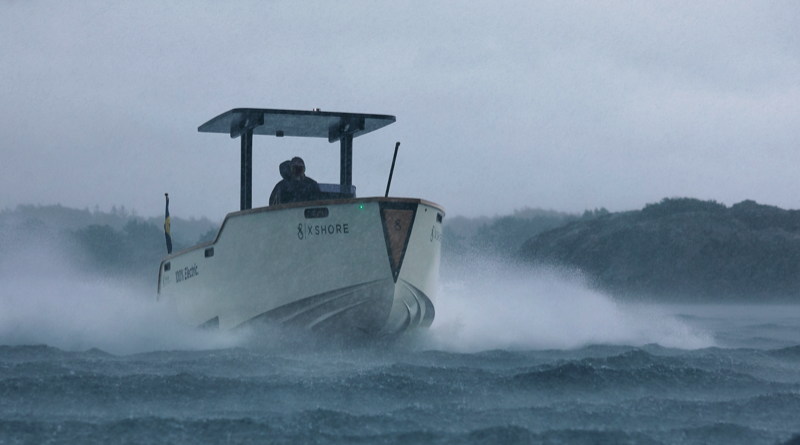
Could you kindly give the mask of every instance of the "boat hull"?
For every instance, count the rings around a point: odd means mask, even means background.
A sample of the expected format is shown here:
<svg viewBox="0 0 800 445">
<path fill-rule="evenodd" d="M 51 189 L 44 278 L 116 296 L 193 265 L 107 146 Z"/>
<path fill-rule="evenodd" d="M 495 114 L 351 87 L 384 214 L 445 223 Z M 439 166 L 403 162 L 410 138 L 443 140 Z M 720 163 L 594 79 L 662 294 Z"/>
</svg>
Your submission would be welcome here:
<svg viewBox="0 0 800 445">
<path fill-rule="evenodd" d="M 434 296 L 437 283 L 440 256 L 443 210 L 435 204 L 416 199 L 388 198 L 363 198 L 267 207 L 228 214 L 214 241 L 167 257 L 162 261 L 159 274 L 159 298 L 173 305 L 182 319 L 192 325 L 229 329 L 244 325 L 266 323 L 340 335 L 394 335 L 410 329 L 429 326 L 434 318 Z"/>
</svg>

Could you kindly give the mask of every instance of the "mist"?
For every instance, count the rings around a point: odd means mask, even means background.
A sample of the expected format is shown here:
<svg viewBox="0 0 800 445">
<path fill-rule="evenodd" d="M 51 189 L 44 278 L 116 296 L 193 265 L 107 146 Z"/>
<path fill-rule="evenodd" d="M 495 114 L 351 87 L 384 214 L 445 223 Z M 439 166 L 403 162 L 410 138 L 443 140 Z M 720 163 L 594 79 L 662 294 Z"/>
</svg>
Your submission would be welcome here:
<svg viewBox="0 0 800 445">
<path fill-rule="evenodd" d="M 556 268 L 534 268 L 491 257 L 473 257 L 449 264 L 443 273 L 441 290 L 436 303 L 437 315 L 428 337 L 430 347 L 460 352 L 472 352 L 495 349 L 527 350 L 532 349 L 574 349 L 590 345 L 635 345 L 657 344 L 667 348 L 696 349 L 715 346 L 713 336 L 688 325 L 665 308 L 656 304 L 620 302 L 607 295 L 592 289 L 580 273 Z"/>
<path fill-rule="evenodd" d="M 0 345 L 46 345 L 69 351 L 82 351 L 95 348 L 113 354 L 128 354 L 158 350 L 191 349 L 210 349 L 236 346 L 241 339 L 236 333 L 204 331 L 180 324 L 176 315 L 168 306 L 156 302 L 155 274 L 152 291 L 143 290 L 142 286 L 118 276 L 106 275 L 86 269 L 65 234 L 49 234 L 41 238 L 25 233 L 4 231 L 3 253 L 0 265 Z"/>
<path fill-rule="evenodd" d="M 598 207 L 625 211 L 668 196 L 695 196 L 731 204 L 746 199 L 791 208 L 800 207 L 795 180 L 800 121 L 797 3 L 728 1 L 723 4 L 686 2 L 505 2 L 435 3 L 415 1 L 366 7 L 364 1 L 335 2 L 245 2 L 241 4 L 140 2 L 110 6 L 103 2 L 0 2 L 0 76 L 8 87 L 0 90 L 4 160 L 0 167 L 0 189 L 0 208 L 25 203 L 110 207 L 123 201 L 148 217 L 161 212 L 163 192 L 171 193 L 175 215 L 220 218 L 239 203 L 238 143 L 223 135 L 198 134 L 198 125 L 236 106 L 392 114 L 398 123 L 354 142 L 354 181 L 362 197 L 382 194 L 395 141 L 403 141 L 392 186 L 396 196 L 418 196 L 444 205 L 450 215 L 493 215 L 526 205 L 572 212 Z M 254 203 L 264 203 L 278 177 L 278 163 L 295 155 L 304 157 L 310 177 L 326 183 L 339 176 L 336 144 L 256 138 L 254 150 Z"/>
</svg>

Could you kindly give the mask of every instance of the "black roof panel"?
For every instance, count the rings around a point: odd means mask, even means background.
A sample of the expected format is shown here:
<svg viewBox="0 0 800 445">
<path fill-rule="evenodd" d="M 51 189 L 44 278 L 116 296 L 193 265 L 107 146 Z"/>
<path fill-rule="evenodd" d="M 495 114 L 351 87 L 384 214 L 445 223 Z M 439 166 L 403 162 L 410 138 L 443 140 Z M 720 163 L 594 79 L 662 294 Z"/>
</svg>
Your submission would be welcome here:
<svg viewBox="0 0 800 445">
<path fill-rule="evenodd" d="M 331 142 L 339 140 L 343 134 L 351 134 L 356 137 L 378 129 L 395 122 L 395 117 L 388 115 L 366 114 L 334 112 L 243 108 L 237 108 L 226 112 L 210 120 L 199 127 L 198 132 L 225 133 L 234 138 L 239 136 L 246 130 L 252 127 L 254 135 L 288 136 L 303 137 L 318 137 L 327 138 Z"/>
</svg>

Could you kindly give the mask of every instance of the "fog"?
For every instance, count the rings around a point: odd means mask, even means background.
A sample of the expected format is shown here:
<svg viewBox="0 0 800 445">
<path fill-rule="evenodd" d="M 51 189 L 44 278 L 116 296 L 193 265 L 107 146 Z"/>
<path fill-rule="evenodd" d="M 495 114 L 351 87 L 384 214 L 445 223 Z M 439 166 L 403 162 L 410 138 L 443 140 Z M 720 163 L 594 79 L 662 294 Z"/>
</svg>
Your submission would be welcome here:
<svg viewBox="0 0 800 445">
<path fill-rule="evenodd" d="M 397 124 L 355 140 L 354 180 L 362 197 L 383 193 L 395 141 L 402 142 L 392 187 L 393 195 L 425 198 L 444 205 L 450 215 L 501 215 L 526 206 L 576 212 L 589 208 L 634 209 L 668 196 L 689 196 L 731 204 L 747 199 L 788 208 L 800 208 L 795 175 L 800 137 L 800 30 L 800 6 L 794 2 L 522 2 L 422 2 L 376 3 L 352 0 L 333 2 L 158 2 L 112 3 L 92 1 L 0 1 L 0 127 L 3 161 L 0 166 L 0 209 L 26 203 L 108 208 L 123 205 L 149 217 L 160 213 L 164 191 L 172 196 L 173 215 L 220 218 L 239 205 L 239 142 L 222 135 L 197 134 L 198 125 L 236 106 L 396 114 Z M 254 205 L 265 205 L 281 161 L 296 155 L 305 157 L 309 175 L 321 182 L 337 182 L 338 146 L 322 141 L 255 138 Z"/>
</svg>

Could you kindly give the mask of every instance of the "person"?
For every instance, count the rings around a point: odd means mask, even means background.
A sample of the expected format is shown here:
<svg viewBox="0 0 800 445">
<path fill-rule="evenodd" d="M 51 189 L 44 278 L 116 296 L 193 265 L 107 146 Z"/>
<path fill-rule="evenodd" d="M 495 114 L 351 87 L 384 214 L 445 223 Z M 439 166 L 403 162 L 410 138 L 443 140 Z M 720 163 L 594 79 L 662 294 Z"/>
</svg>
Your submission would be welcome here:
<svg viewBox="0 0 800 445">
<path fill-rule="evenodd" d="M 290 162 L 290 178 L 281 186 L 282 181 L 276 185 L 276 204 L 310 201 L 319 199 L 321 194 L 319 186 L 317 182 L 311 178 L 305 175 L 305 165 L 303 159 L 299 157 L 294 157 Z"/>
<path fill-rule="evenodd" d="M 279 166 L 279 170 L 282 180 L 277 183 L 273 189 L 270 195 L 269 200 L 269 205 L 275 205 L 280 203 L 279 200 L 283 190 L 287 189 L 287 184 L 291 177 L 291 160 L 283 161 Z"/>
</svg>

